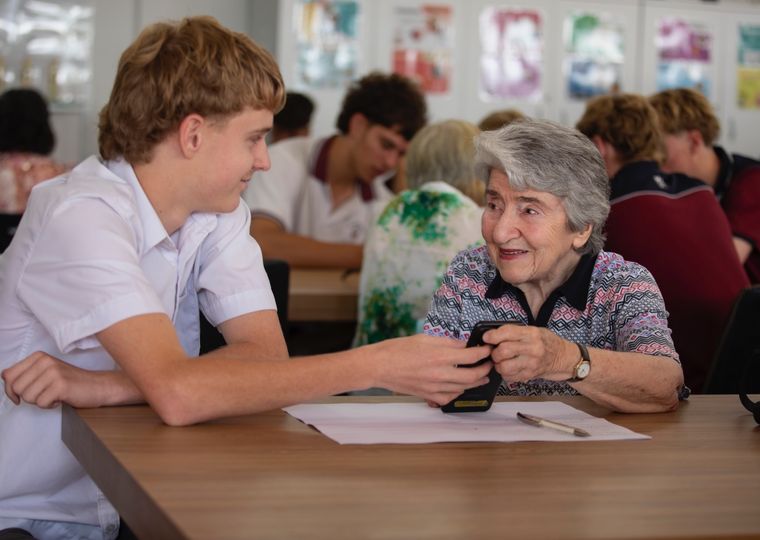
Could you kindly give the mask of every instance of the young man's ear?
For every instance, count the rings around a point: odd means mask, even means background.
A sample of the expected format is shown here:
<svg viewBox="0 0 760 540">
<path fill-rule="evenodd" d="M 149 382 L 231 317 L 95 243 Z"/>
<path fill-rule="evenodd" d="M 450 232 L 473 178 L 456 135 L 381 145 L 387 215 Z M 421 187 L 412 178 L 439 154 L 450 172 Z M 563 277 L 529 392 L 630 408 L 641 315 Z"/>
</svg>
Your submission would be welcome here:
<svg viewBox="0 0 760 540">
<path fill-rule="evenodd" d="M 705 146 L 704 140 L 700 131 L 696 129 L 691 129 L 686 131 L 688 146 L 690 153 L 693 153 L 699 150 Z"/>
<path fill-rule="evenodd" d="M 354 137 L 358 137 L 362 136 L 369 127 L 370 123 L 366 116 L 358 112 L 353 114 L 349 120 L 348 129 L 347 135 Z"/>
<path fill-rule="evenodd" d="M 600 135 L 595 135 L 590 138 L 599 151 L 604 163 L 609 177 L 612 177 L 620 167 L 617 150 L 615 148 L 611 143 L 605 140 Z"/>
<path fill-rule="evenodd" d="M 178 131 L 178 135 L 180 151 L 184 157 L 192 157 L 200 149 L 203 139 L 203 128 L 206 123 L 205 119 L 200 115 L 193 113 L 184 118 L 180 124 Z"/>
</svg>

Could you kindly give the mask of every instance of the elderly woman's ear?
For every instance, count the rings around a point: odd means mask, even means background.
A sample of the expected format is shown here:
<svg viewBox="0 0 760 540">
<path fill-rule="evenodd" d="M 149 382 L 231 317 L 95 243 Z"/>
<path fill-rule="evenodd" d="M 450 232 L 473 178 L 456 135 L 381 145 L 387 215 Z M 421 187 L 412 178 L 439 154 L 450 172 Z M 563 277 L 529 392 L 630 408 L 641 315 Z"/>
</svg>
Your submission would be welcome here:
<svg viewBox="0 0 760 540">
<path fill-rule="evenodd" d="M 573 247 L 577 250 L 581 249 L 587 243 L 592 232 L 592 225 L 588 223 L 583 230 L 578 232 L 576 236 L 573 240 Z"/>
</svg>

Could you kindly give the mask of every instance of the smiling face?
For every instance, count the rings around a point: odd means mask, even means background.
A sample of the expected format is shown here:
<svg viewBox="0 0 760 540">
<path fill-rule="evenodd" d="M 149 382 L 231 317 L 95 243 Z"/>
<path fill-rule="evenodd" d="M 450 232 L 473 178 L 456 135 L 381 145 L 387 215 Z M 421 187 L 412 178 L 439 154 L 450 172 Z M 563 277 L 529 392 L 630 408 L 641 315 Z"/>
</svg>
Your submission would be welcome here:
<svg viewBox="0 0 760 540">
<path fill-rule="evenodd" d="M 565 210 L 561 199 L 547 192 L 529 190 L 517 191 L 510 186 L 508 175 L 492 168 L 486 192 L 486 206 L 482 219 L 482 233 L 487 245 L 489 256 L 497 268 L 503 280 L 519 288 L 529 296 L 529 289 L 538 289 L 545 298 L 568 278 L 581 257 L 575 250 L 583 246 L 589 238 L 591 231 L 590 225 L 581 232 L 570 231 Z"/>
<path fill-rule="evenodd" d="M 197 157 L 200 207 L 196 210 L 211 212 L 232 212 L 239 204 L 241 195 L 254 172 L 261 170 L 268 170 L 270 166 L 268 151 L 264 137 L 272 126 L 272 113 L 267 110 L 248 109 L 221 122 L 208 122 L 202 129 L 202 147 Z"/>
<path fill-rule="evenodd" d="M 374 178 L 397 168 L 401 158 L 405 155 L 409 142 L 401 135 L 397 129 L 389 128 L 379 124 L 369 122 L 363 115 L 358 113 L 351 119 L 349 136 L 354 140 L 353 164 L 357 176 L 365 183 L 370 183 Z"/>
</svg>

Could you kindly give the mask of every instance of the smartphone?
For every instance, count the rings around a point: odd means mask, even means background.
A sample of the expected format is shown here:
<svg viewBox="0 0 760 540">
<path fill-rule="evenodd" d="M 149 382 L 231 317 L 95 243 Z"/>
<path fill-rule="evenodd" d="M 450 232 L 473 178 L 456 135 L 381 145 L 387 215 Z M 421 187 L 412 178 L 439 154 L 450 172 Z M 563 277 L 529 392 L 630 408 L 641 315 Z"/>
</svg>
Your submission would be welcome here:
<svg viewBox="0 0 760 540">
<path fill-rule="evenodd" d="M 502 380 L 501 376 L 493 366 L 488 375 L 488 380 L 486 384 L 468 389 L 462 394 L 441 408 L 444 413 L 471 412 L 480 412 L 489 410 L 493 402 Z M 492 329 L 500 327 L 506 324 L 523 324 L 517 321 L 480 321 L 474 327 L 467 342 L 467 347 L 483 345 L 483 334 Z M 462 368 L 472 368 L 490 360 L 490 356 L 472 364 L 458 366 Z"/>
</svg>

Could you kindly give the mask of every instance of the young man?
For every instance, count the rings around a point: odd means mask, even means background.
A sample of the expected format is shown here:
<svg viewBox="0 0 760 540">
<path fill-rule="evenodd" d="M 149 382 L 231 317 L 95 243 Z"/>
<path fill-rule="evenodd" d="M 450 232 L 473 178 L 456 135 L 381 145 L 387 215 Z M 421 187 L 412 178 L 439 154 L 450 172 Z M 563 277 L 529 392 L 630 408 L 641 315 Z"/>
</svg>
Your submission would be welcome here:
<svg viewBox="0 0 760 540">
<path fill-rule="evenodd" d="M 710 188 L 698 180 L 681 174 L 669 174 L 660 170 L 657 163 L 661 156 L 662 138 L 655 111 L 644 97 L 630 94 L 600 97 L 590 101 L 576 127 L 594 142 L 601 154 L 611 181 L 611 209 L 606 225 L 607 238 L 605 248 L 643 265 L 653 274 L 665 301 L 673 340 L 681 358 L 686 384 L 695 392 L 701 391 L 724 327 L 738 293 L 750 283 L 734 251 L 729 224 Z"/>
<path fill-rule="evenodd" d="M 701 180 L 712 187 L 727 216 L 733 232 L 733 241 L 738 255 L 753 283 L 760 283 L 760 162 L 738 154 L 730 154 L 721 147 L 714 144 L 718 137 L 720 128 L 719 123 L 708 100 L 696 90 L 682 88 L 663 91 L 650 97 L 650 102 L 657 112 L 663 129 L 667 156 L 663 165 L 665 171 L 682 173 Z"/>
<path fill-rule="evenodd" d="M 249 235 L 250 213 L 239 197 L 253 172 L 270 167 L 264 136 L 272 126 L 272 113 L 282 106 L 284 87 L 273 57 L 242 34 L 230 32 L 211 18 L 201 17 L 148 27 L 122 55 L 110 99 L 101 113 L 99 143 L 102 160 L 92 156 L 69 173 L 36 187 L 16 237 L 0 261 L 0 365 L 6 390 L 0 402 L 0 528 L 21 527 L 41 540 L 63 538 L 116 538 L 119 516 L 60 441 L 61 402 L 87 407 L 147 401 L 168 425 L 185 425 L 221 416 L 250 413 L 348 390 L 379 386 L 445 403 L 467 387 L 485 382 L 488 365 L 471 369 L 455 368 L 487 356 L 488 348 L 464 349 L 453 341 L 419 336 L 320 357 L 289 359 L 257 244 Z M 231 344 L 198 359 L 198 307 Z"/>
<path fill-rule="evenodd" d="M 282 259 L 295 266 L 357 268 L 361 267 L 362 247 L 374 210 L 373 202 L 390 200 L 391 194 L 382 182 L 398 166 L 410 139 L 426 123 L 426 108 L 424 97 L 411 81 L 399 75 L 373 73 L 359 80 L 345 96 L 337 122 L 338 134 L 322 139 L 297 138 L 285 141 L 272 147 L 270 171 L 259 173 L 244 195 L 253 215 L 251 232 L 261 246 L 264 257 Z"/>
</svg>

